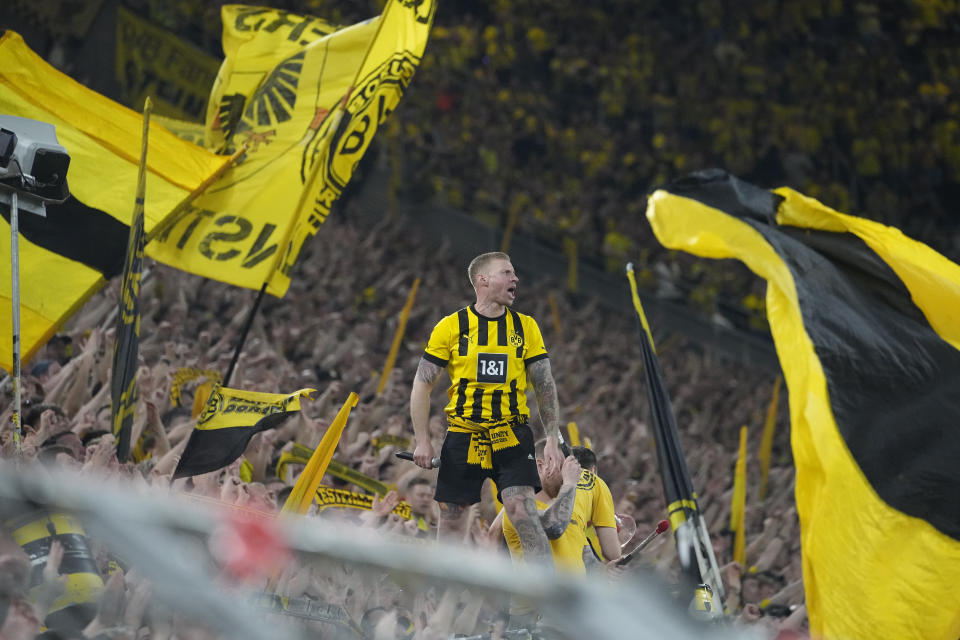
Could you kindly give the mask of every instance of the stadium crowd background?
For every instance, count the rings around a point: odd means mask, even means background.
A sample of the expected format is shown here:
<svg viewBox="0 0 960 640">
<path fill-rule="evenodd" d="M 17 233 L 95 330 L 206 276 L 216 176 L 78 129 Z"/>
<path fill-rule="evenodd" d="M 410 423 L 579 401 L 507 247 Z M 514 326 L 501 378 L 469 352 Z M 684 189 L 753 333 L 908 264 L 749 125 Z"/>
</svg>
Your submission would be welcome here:
<svg viewBox="0 0 960 640">
<path fill-rule="evenodd" d="M 361 395 L 334 458 L 397 488 L 401 495 L 415 475 L 434 481 L 436 476 L 392 457 L 394 446 L 375 447 L 384 434 L 409 436 L 408 389 L 438 309 L 471 301 L 461 258 L 446 247 L 430 248 L 401 215 L 367 226 L 359 212 L 331 220 L 300 261 L 292 289 L 283 300 L 267 300 L 256 319 L 230 385 L 238 389 L 285 390 L 314 386 L 323 393 L 284 427 L 254 437 L 244 456 L 252 465 L 252 478 L 240 479 L 240 461 L 223 471 L 173 483 L 173 489 L 247 508 L 275 512 L 296 476 L 296 466 L 281 480 L 274 475 L 276 460 L 295 443 L 314 447 L 351 389 Z M 139 421 L 145 421 L 151 457 L 139 463 L 117 464 L 109 428 L 109 368 L 113 329 L 102 330 L 118 301 L 116 283 L 88 303 L 71 322 L 69 329 L 26 368 L 24 458 L 123 480 L 145 491 L 170 492 L 170 477 L 194 421 L 190 419 L 193 385 L 184 385 L 179 409 L 171 405 L 170 390 L 175 372 L 182 367 L 224 371 L 253 296 L 248 292 L 155 264 L 143 287 Z M 659 352 L 683 435 L 689 465 L 726 579 L 733 609 L 746 620 L 760 619 L 776 627 L 780 618 L 762 615 L 760 604 L 802 604 L 799 540 L 784 405 L 781 410 L 767 500 L 757 500 L 759 464 L 751 463 L 746 522 L 748 570 L 731 564 L 729 521 L 737 427 L 762 424 L 773 382 L 769 372 L 733 367 L 676 335 L 660 344 Z M 666 514 L 648 420 L 634 319 L 609 312 L 595 300 L 575 301 L 560 293 L 562 337 L 550 322 L 542 322 L 554 369 L 564 420 L 575 420 L 598 454 L 600 475 L 608 480 L 619 512 L 633 517 L 640 531 L 652 530 Z M 338 569 L 295 563 L 280 582 L 280 595 L 310 597 L 345 608 L 359 624 L 366 611 L 382 606 L 399 610 L 422 631 L 430 625 L 431 598 L 406 596 L 385 587 L 362 589 Z M 419 275 L 422 281 L 397 364 L 382 394 L 374 393 L 409 284 Z M 669 582 L 678 579 L 674 543 L 664 536 L 631 565 L 630 571 L 654 570 Z M 520 274 L 526 280 L 520 306 L 541 319 L 551 317 L 544 292 L 561 290 L 560 282 Z M 490 548 L 499 546 L 483 526 L 495 515 L 488 502 L 475 512 L 466 544 Z M 480 606 L 476 597 L 474 622 L 460 621 L 461 633 L 485 632 L 497 617 L 496 602 Z M 360 520 L 393 536 L 422 536 L 416 528 L 396 518 Z M 435 410 L 431 427 L 438 447 L 444 427 Z M 326 509 L 323 515 L 351 521 L 350 511 Z M 440 617 L 432 623 L 449 633 L 455 620 Z M 4 456 L 10 459 L 13 446 L 9 429 L 4 434 Z M 132 598 L 142 578 L 135 577 L 127 587 Z M 755 427 L 749 450 L 756 451 L 760 429 Z M 7 397 L 1 418 L 10 420 Z M 328 474 L 324 484 L 343 485 Z M 426 519 L 436 522 L 436 509 Z"/>
<path fill-rule="evenodd" d="M 666 282 L 694 307 L 711 314 L 723 305 L 746 308 L 754 329 L 762 330 L 762 287 L 735 264 L 717 268 L 658 247 L 642 215 L 649 190 L 697 168 L 717 166 L 763 186 L 789 185 L 842 211 L 881 220 L 957 259 L 960 254 L 960 229 L 952 207 L 960 180 L 958 10 L 955 3 L 927 0 L 897 5 L 870 2 L 701 0 L 690 4 L 611 2 L 593 7 L 563 2 L 444 2 L 439 9 L 425 60 L 379 144 L 391 162 L 393 196 L 410 204 L 434 198 L 501 228 L 514 218 L 519 229 L 562 251 L 575 241 L 581 259 L 619 272 L 627 258 L 639 263 L 642 285 Z M 293 442 L 314 446 L 349 390 L 361 394 L 336 458 L 384 481 L 404 486 L 416 471 L 370 443 L 381 433 L 408 434 L 407 391 L 428 331 L 441 311 L 471 301 L 462 270 L 467 257 L 425 246 L 399 215 L 369 229 L 346 201 L 305 252 L 288 296 L 264 304 L 232 382 L 235 387 L 280 392 L 313 385 L 325 393 L 279 433 L 256 437 L 247 453 L 256 475 L 243 482 L 236 467 L 194 482 L 194 493 L 273 510 L 283 483 L 267 475 L 268 463 Z M 190 421 L 169 404 L 172 374 L 183 365 L 224 371 L 252 294 L 153 264 L 144 291 L 140 417 L 153 403 L 174 453 L 122 468 L 112 461 L 110 437 L 89 437 L 107 427 L 110 331 L 100 331 L 116 302 L 115 286 L 91 301 L 67 327 L 72 356 L 55 344 L 28 365 L 25 455 L 165 486 Z M 639 370 L 634 319 L 615 315 L 589 296 L 566 296 L 561 283 L 524 273 L 519 308 L 538 317 L 551 353 L 564 420 L 575 420 L 593 443 L 620 512 L 635 516 L 639 528 L 651 528 L 665 515 Z M 661 343 L 659 351 L 694 480 L 722 566 L 731 562 L 727 527 L 739 426 L 751 425 L 749 450 L 754 453 L 773 381 L 771 374 L 732 363 L 677 334 Z M 769 498 L 756 500 L 758 464 L 748 464 L 747 561 L 756 571 L 725 568 L 733 606 L 747 620 L 760 616 L 759 604 L 802 604 L 799 542 L 784 400 L 781 404 Z M 348 579 L 304 564 L 290 571 L 281 588 L 290 596 L 306 595 L 344 606 L 357 621 L 377 606 L 397 607 L 422 633 L 450 631 L 454 619 L 430 616 L 437 602 L 342 588 Z M 128 0 L 123 5 L 218 55 L 221 4 Z M 400 357 L 385 394 L 373 393 L 408 286 L 417 275 L 423 280 Z M 268 3 L 346 24 L 374 15 L 379 5 L 309 1 Z M 677 566 L 672 544 L 663 538 L 632 569 L 653 568 L 669 579 Z M 549 322 L 546 292 L 556 291 L 563 321 L 562 334 Z M 467 634 L 496 618 L 488 602 L 475 619 Z M 390 518 L 377 525 L 397 536 L 416 533 Z M 60 64 L 69 68 L 70 41 L 57 41 Z M 491 545 L 478 524 L 469 543 Z M 3 423 L 9 424 L 9 398 L 3 397 Z M 4 455 L 12 453 L 8 430 L 4 433 Z"/>
<path fill-rule="evenodd" d="M 575 240 L 580 257 L 618 272 L 626 258 L 638 263 L 643 285 L 669 277 L 689 304 L 706 313 L 733 308 L 752 317 L 738 325 L 763 330 L 762 291 L 751 290 L 744 269 L 705 269 L 702 262 L 662 251 L 643 218 L 647 192 L 697 169 L 718 167 L 763 187 L 790 186 L 838 210 L 891 224 L 956 260 L 960 255 L 960 226 L 952 205 L 960 193 L 960 59 L 955 45 L 960 11 L 952 1 L 920 0 L 898 4 L 828 0 L 701 1 L 685 3 L 615 1 L 589 8 L 577 3 L 455 0 L 441 4 L 415 87 L 401 103 L 383 140 L 398 164 L 392 187 L 400 198 L 416 202 L 433 197 L 501 228 L 514 216 L 518 230 L 530 232 L 560 250 Z M 126 0 L 125 4 L 220 56 L 219 4 Z M 326 17 L 333 23 L 349 24 L 379 12 L 379 3 L 310 0 L 271 2 L 275 6 Z"/>
</svg>

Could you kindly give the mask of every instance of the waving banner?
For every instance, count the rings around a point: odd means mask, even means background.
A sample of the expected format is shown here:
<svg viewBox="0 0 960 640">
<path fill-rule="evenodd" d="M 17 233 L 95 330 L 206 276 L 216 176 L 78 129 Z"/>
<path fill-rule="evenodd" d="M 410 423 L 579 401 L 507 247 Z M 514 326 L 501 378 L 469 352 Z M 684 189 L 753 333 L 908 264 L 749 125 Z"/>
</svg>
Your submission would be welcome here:
<svg viewBox="0 0 960 640">
<path fill-rule="evenodd" d="M 246 145 L 246 158 L 214 185 L 148 246 L 148 255 L 182 269 L 239 286 L 256 289 L 267 283 L 267 292 L 279 297 L 286 293 L 292 269 L 304 241 L 318 231 L 376 133 L 397 104 L 409 84 L 423 54 L 435 8 L 434 1 L 390 0 L 379 17 L 340 30 L 317 18 L 271 9 L 234 5 L 222 7 L 224 60 L 211 95 L 207 113 L 206 144 L 221 153 L 230 153 Z"/>
<path fill-rule="evenodd" d="M 767 281 L 767 315 L 789 392 L 792 449 L 796 467 L 796 501 L 800 520 L 804 584 L 812 637 L 954 640 L 960 636 L 960 594 L 954 585 L 960 569 L 960 360 L 960 266 L 894 228 L 837 212 L 790 189 L 763 190 L 717 170 L 695 174 L 649 196 L 647 215 L 661 244 L 710 258 L 738 258 Z"/>
<path fill-rule="evenodd" d="M 55 125 L 58 140 L 71 154 L 67 179 L 72 196 L 62 204 L 47 206 L 47 217 L 20 215 L 22 361 L 28 362 L 64 321 L 111 278 L 122 273 L 129 238 L 141 144 L 142 116 L 83 86 L 44 62 L 16 33 L 8 30 L 0 40 L 0 113 L 41 121 Z M 166 221 L 171 213 L 229 161 L 178 138 L 155 123 L 150 125 L 150 152 L 147 159 L 146 190 L 150 197 L 143 203 L 143 225 L 147 237 Z M 0 367 L 12 366 L 9 259 L 4 273 L 0 259 L 0 306 L 8 312 L 0 314 Z M 9 211 L 3 210 L 0 225 L 0 255 L 10 256 Z"/>
</svg>

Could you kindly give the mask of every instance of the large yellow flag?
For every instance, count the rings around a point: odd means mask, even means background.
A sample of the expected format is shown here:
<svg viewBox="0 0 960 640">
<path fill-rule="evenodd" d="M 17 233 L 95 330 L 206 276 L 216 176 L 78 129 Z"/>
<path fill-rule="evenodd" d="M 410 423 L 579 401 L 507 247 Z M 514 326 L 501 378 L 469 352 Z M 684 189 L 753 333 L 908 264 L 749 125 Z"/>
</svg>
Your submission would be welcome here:
<svg viewBox="0 0 960 640">
<path fill-rule="evenodd" d="M 737 258 L 766 280 L 768 318 L 789 393 L 792 449 L 796 466 L 796 500 L 800 521 L 806 603 L 814 638 L 956 640 L 960 635 L 960 594 L 955 583 L 960 571 L 960 304 L 960 266 L 894 228 L 838 212 L 787 188 L 765 191 L 718 171 L 699 173 L 649 196 L 647 215 L 661 244 L 710 258 Z"/>
<path fill-rule="evenodd" d="M 47 206 L 47 217 L 26 213 L 19 215 L 22 358 L 27 362 L 73 312 L 109 278 L 120 273 L 124 263 L 137 183 L 142 116 L 88 89 L 51 67 L 30 50 L 19 35 L 9 30 L 0 40 L 0 112 L 53 124 L 59 143 L 67 149 L 71 157 L 67 180 L 72 196 L 64 204 Z M 151 123 L 146 185 L 149 196 L 144 206 L 144 228 L 148 235 L 185 199 L 228 161 L 184 140 Z M 8 370 L 12 367 L 10 247 L 9 213 L 4 207 L 0 231 L 0 364 Z"/>
<path fill-rule="evenodd" d="M 148 255 L 174 266 L 235 285 L 257 289 L 267 282 L 269 294 L 283 296 L 289 285 L 291 271 L 304 241 L 318 231 L 380 126 L 384 123 L 410 82 L 423 54 L 435 8 L 435 1 L 388 0 L 381 16 L 340 30 L 316 18 L 271 9 L 234 5 L 222 7 L 224 61 L 208 103 L 207 145 L 225 154 L 247 145 L 246 158 L 183 213 L 172 228 L 149 245 Z"/>
</svg>

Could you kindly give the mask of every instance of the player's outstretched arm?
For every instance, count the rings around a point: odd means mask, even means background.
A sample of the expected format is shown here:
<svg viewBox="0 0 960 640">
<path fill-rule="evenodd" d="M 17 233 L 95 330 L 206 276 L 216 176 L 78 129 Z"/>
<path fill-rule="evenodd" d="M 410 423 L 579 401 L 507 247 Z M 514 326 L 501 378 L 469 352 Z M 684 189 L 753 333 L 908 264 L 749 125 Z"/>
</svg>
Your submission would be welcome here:
<svg viewBox="0 0 960 640">
<path fill-rule="evenodd" d="M 413 426 L 415 443 L 414 460 L 417 465 L 426 469 L 432 468 L 432 458 L 436 457 L 430 438 L 428 425 L 430 409 L 430 395 L 444 369 L 439 366 L 421 358 L 415 377 L 411 391 L 410 408 L 411 421 Z"/>
<path fill-rule="evenodd" d="M 540 414 L 547 440 L 547 445 L 544 452 L 544 461 L 546 465 L 546 472 L 550 473 L 561 466 L 563 461 L 558 445 L 559 441 L 559 409 L 557 391 L 548 357 L 535 361 L 527 367 L 527 374 L 536 395 Z"/>
</svg>

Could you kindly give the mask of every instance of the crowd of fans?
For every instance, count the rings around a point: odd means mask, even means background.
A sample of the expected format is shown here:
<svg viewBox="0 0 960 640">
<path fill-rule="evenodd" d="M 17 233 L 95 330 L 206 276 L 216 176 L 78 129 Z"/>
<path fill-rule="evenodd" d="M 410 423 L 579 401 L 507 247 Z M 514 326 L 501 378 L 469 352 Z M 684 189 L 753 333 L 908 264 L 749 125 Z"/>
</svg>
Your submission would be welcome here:
<svg viewBox="0 0 960 640">
<path fill-rule="evenodd" d="M 894 6 L 872 2 L 845 3 L 834 1 L 731 2 L 705 0 L 689 4 L 615 2 L 592 8 L 573 3 L 445 3 L 438 12 L 431 43 L 414 88 L 398 109 L 408 180 L 453 205 L 501 224 L 516 214 L 519 226 L 561 246 L 563 238 L 576 238 L 583 256 L 620 256 L 657 245 L 643 219 L 646 192 L 692 171 L 716 166 L 765 187 L 789 185 L 840 210 L 889 223 L 955 257 L 960 254 L 960 237 L 952 209 L 960 174 L 960 135 L 958 121 L 959 61 L 953 46 L 960 16 L 950 2 L 914 2 Z M 718 294 L 743 297 L 742 278 L 727 286 L 708 270 L 693 272 L 691 263 L 681 263 L 684 278 L 709 305 Z"/>
<path fill-rule="evenodd" d="M 960 178 L 960 61 L 955 44 L 960 18 L 956 3 L 928 0 L 899 4 L 829 0 L 669 3 L 474 2 L 443 0 L 417 77 L 378 141 L 391 161 L 394 195 L 408 202 L 438 200 L 501 228 L 512 225 L 559 249 L 577 245 L 580 258 L 617 271 L 628 258 L 639 264 L 640 281 L 710 313 L 731 302 L 749 309 L 752 328 L 763 329 L 762 292 L 741 267 L 705 268 L 703 262 L 661 250 L 643 219 L 645 193 L 691 171 L 716 166 L 765 187 L 789 185 L 838 209 L 894 225 L 955 259 L 960 255 L 960 230 L 951 211 Z M 298 275 L 284 300 L 267 300 L 258 315 L 230 386 L 274 393 L 316 386 L 320 397 L 283 426 L 254 437 L 242 459 L 220 472 L 169 482 L 195 421 L 190 411 L 194 386 L 186 385 L 178 407 L 170 400 L 173 377 L 181 367 L 225 371 L 254 294 L 153 264 L 145 281 L 137 430 L 146 436 L 136 462 L 119 465 L 109 430 L 110 316 L 117 303 L 115 289 L 94 298 L 26 369 L 23 456 L 28 462 L 134 479 L 134 484 L 266 513 L 276 513 L 300 468 L 289 464 L 278 477 L 277 460 L 296 445 L 315 447 L 350 390 L 360 395 L 334 459 L 395 488 L 368 512 L 328 509 L 308 515 L 428 543 L 437 519 L 436 507 L 417 496 L 433 475 L 392 457 L 398 442 L 410 435 L 406 395 L 436 310 L 470 302 L 463 266 L 470 259 L 443 247 L 426 249 L 400 217 L 365 227 L 333 216 L 300 260 Z M 781 415 L 766 500 L 757 499 L 759 465 L 751 462 L 746 517 L 746 568 L 732 562 L 729 516 L 738 428 L 750 425 L 750 451 L 755 451 L 773 380 L 669 333 L 658 349 L 682 433 L 687 460 L 726 583 L 729 609 L 739 620 L 803 627 L 799 539 L 784 411 Z M 620 513 L 648 531 L 665 515 L 632 318 L 614 316 L 593 298 L 571 296 L 557 283 L 524 273 L 519 308 L 539 319 L 551 356 L 562 412 L 592 443 Z M 272 587 L 277 594 L 336 605 L 368 636 L 502 633 L 502 604 L 464 592 L 405 592 L 384 577 L 374 585 L 359 580 L 347 566 L 328 567 L 297 560 Z M 148 578 L 116 568 L 101 551 L 97 554 L 106 586 L 85 636 L 149 627 L 154 637 L 188 636 L 181 622 L 150 608 Z M 0 612 L 38 623 L 54 598 L 58 550 L 51 549 L 44 575 L 30 577 L 10 539 L 0 547 Z M 125 0 L 123 4 L 213 53 L 219 53 L 221 4 Z M 348 24 L 376 14 L 382 2 L 283 1 L 270 4 Z M 422 282 L 394 371 L 380 395 L 376 386 L 408 287 L 417 276 Z M 678 564 L 673 543 L 664 535 L 631 566 L 674 581 Z M 495 515 L 490 497 L 475 510 L 465 545 L 499 549 L 483 525 Z M 9 396 L 0 404 L 4 458 L 13 458 Z M 51 586 L 26 600 L 22 590 L 30 578 Z M 415 509 L 410 521 L 391 512 L 401 497 Z M 560 308 L 555 325 L 546 293 L 552 292 Z M 444 425 L 436 414 L 430 426 L 439 443 Z"/>
<path fill-rule="evenodd" d="M 276 513 L 300 471 L 294 463 L 278 469 L 277 461 L 296 444 L 314 448 L 351 390 L 361 396 L 333 458 L 397 490 L 374 502 L 372 511 L 329 508 L 309 513 L 342 527 L 363 526 L 428 545 L 435 537 L 437 505 L 423 498 L 424 481 L 431 487 L 436 475 L 391 455 L 411 433 L 408 416 L 409 387 L 429 331 L 441 309 L 471 302 L 464 266 L 469 259 L 443 246 L 429 250 L 402 216 L 366 225 L 354 211 L 330 220 L 303 255 L 286 298 L 266 300 L 258 314 L 229 386 L 257 391 L 288 392 L 308 386 L 319 389 L 318 397 L 282 426 L 255 436 L 241 459 L 224 470 L 169 482 L 195 422 L 190 409 L 198 381 L 182 385 L 178 407 L 170 400 L 174 375 L 184 367 L 224 372 L 255 294 L 151 263 L 143 287 L 139 387 L 134 441 L 142 443 L 134 461 L 118 464 L 109 425 L 109 384 L 112 347 L 111 313 L 117 305 L 116 284 L 90 301 L 59 336 L 25 367 L 23 461 L 120 478 L 143 490 L 184 494 L 261 513 Z M 751 459 L 747 514 L 747 568 L 731 563 L 729 515 L 739 425 L 751 425 L 751 452 L 755 452 L 773 381 L 767 372 L 751 371 L 670 335 L 658 347 L 677 415 L 689 466 L 723 572 L 732 614 L 742 620 L 759 620 L 777 629 L 786 614 L 792 627 L 803 623 L 798 525 L 793 502 L 793 478 L 782 406 L 767 499 L 757 499 L 759 464 Z M 598 472 L 610 484 L 618 514 L 644 532 L 666 516 L 642 380 L 634 318 L 613 315 L 592 298 L 569 298 L 554 283 L 523 271 L 519 308 L 538 317 L 551 355 L 564 421 L 577 421 L 581 436 L 589 438 L 599 458 Z M 276 594 L 342 607 L 349 619 L 371 636 L 391 639 L 397 617 L 409 621 L 397 627 L 398 637 L 441 637 L 503 630 L 503 603 L 453 590 L 409 593 L 383 576 L 373 584 L 362 581 L 349 567 L 294 561 L 272 588 Z M 136 629 L 150 626 L 155 637 L 184 637 L 183 624 L 149 606 L 148 576 L 123 573 L 104 551 L 96 554 L 106 586 L 87 638 L 107 630 L 137 638 Z M 375 391 L 409 286 L 417 276 L 421 284 L 394 370 L 381 394 Z M 677 579 L 678 563 L 672 539 L 662 535 L 629 569 L 656 571 L 668 584 Z M 474 510 L 465 544 L 506 553 L 497 535 L 489 536 L 486 525 L 496 514 L 491 496 Z M 12 580 L 0 597 L 16 602 L 23 580 Z M 553 323 L 546 297 L 554 291 L 563 325 Z M 432 416 L 431 428 L 438 448 L 445 429 L 440 415 Z M 15 457 L 10 427 L 2 433 L 4 458 Z M 391 512 L 404 497 L 414 515 L 409 521 Z M 15 545 L 7 540 L 3 563 L 16 565 Z M 0 420 L 10 425 L 9 383 Z M 38 620 L 53 597 L 35 604 Z M 327 474 L 324 485 L 342 486 L 346 483 Z M 371 619 L 393 620 L 374 630 Z M 46 580 L 56 582 L 56 570 L 48 570 Z"/>
<path fill-rule="evenodd" d="M 578 3 L 447 0 L 439 4 L 428 49 L 414 83 L 380 142 L 392 149 L 396 195 L 416 202 L 431 197 L 502 228 L 512 224 L 559 248 L 576 243 L 580 259 L 616 268 L 630 255 L 648 279 L 671 277 L 679 297 L 708 315 L 719 311 L 740 328 L 766 330 L 761 296 L 751 290 L 746 271 L 706 269 L 695 259 L 662 251 L 643 219 L 646 193 L 694 170 L 717 167 L 765 187 L 790 186 L 837 209 L 893 225 L 955 259 L 960 255 L 960 229 L 952 212 L 960 181 L 960 61 L 954 47 L 960 16 L 954 3 L 924 0 L 894 5 L 870 1 L 798 0 L 737 2 L 705 0 L 689 4 L 617 1 L 591 8 Z M 126 0 L 127 5 L 220 56 L 219 4 Z M 377 14 L 383 2 L 280 1 L 270 4 L 345 25 Z"/>
</svg>

